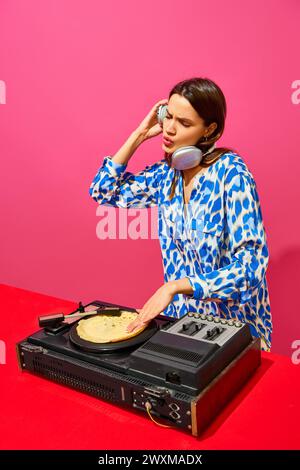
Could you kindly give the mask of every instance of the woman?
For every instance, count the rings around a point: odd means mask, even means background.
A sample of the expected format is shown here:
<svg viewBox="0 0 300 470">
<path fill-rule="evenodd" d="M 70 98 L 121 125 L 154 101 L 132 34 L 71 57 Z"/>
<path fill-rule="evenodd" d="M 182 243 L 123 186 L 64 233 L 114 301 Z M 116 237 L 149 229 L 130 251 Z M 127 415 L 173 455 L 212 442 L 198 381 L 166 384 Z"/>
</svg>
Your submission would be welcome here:
<svg viewBox="0 0 300 470">
<path fill-rule="evenodd" d="M 261 338 L 263 350 L 270 350 L 271 344 L 272 323 L 266 273 L 269 256 L 259 200 L 254 179 L 242 158 L 233 150 L 226 148 L 215 148 L 215 143 L 223 133 L 226 114 L 226 100 L 221 90 L 212 80 L 196 77 L 179 83 L 171 90 L 168 98 L 157 103 L 113 158 L 106 156 L 90 187 L 90 196 L 100 204 L 124 208 L 145 208 L 158 206 L 159 234 L 164 270 L 164 283 L 138 311 L 139 315 L 136 321 L 129 325 L 128 330 L 133 331 L 161 313 L 168 316 L 181 317 L 189 311 L 210 314 L 249 323 L 252 335 Z M 135 175 L 125 170 L 129 160 L 141 143 L 163 132 L 164 158 Z M 202 150 L 203 156 L 199 164 L 191 169 L 179 170 L 172 166 L 172 156 L 176 149 L 192 145 Z M 158 106 L 167 104 L 167 113 L 162 123 L 157 121 Z"/>
</svg>

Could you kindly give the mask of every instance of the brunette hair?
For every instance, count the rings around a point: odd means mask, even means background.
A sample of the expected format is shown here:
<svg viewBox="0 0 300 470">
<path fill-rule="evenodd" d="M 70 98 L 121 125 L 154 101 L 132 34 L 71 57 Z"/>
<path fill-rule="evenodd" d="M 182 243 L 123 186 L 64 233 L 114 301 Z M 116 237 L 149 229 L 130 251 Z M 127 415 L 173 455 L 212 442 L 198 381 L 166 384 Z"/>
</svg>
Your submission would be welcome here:
<svg viewBox="0 0 300 470">
<path fill-rule="evenodd" d="M 195 145 L 205 153 L 223 134 L 227 109 L 225 97 L 219 86 L 210 79 L 197 77 L 181 81 L 173 87 L 169 94 L 169 99 L 174 94 L 178 94 L 186 98 L 204 121 L 205 126 L 209 126 L 213 122 L 217 123 L 217 127 L 207 140 L 200 139 Z M 214 151 L 202 157 L 201 164 L 202 167 L 209 167 L 219 159 L 224 153 L 236 151 L 233 149 L 224 147 L 214 148 Z M 171 187 L 170 200 L 174 196 L 176 184 L 176 176 L 175 174 Z M 171 156 L 165 151 L 165 158 L 169 165 L 171 165 Z"/>
</svg>

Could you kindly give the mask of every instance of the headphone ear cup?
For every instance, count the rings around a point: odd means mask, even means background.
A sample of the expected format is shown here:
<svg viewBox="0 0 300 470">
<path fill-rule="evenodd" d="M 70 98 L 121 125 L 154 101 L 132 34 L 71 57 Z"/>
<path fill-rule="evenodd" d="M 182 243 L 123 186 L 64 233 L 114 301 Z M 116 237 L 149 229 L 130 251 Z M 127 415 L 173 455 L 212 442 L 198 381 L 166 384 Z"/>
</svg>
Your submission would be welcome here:
<svg viewBox="0 0 300 470">
<path fill-rule="evenodd" d="M 172 155 L 171 166 L 179 170 L 183 170 L 193 168 L 199 165 L 202 159 L 202 151 L 198 148 L 194 146 L 184 146 L 186 147 L 181 147 L 175 150 Z"/>
<path fill-rule="evenodd" d="M 161 125 L 163 124 L 163 120 L 166 116 L 167 112 L 167 105 L 164 104 L 159 106 L 156 112 L 158 121 Z"/>
</svg>

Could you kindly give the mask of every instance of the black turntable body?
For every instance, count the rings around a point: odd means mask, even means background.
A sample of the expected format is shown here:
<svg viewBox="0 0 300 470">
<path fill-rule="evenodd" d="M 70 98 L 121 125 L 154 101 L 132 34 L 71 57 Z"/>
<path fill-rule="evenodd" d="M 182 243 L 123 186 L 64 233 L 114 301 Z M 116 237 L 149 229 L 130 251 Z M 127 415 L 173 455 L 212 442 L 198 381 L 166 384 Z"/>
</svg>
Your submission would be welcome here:
<svg viewBox="0 0 300 470">
<path fill-rule="evenodd" d="M 152 320 L 144 331 L 135 337 L 115 343 L 93 343 L 80 339 L 76 332 L 77 321 L 63 323 L 56 327 L 46 327 L 36 332 L 17 344 L 17 352 L 20 368 L 124 407 L 129 407 L 152 415 L 155 420 L 162 424 L 179 427 L 197 436 L 204 430 L 211 421 L 248 379 L 261 363 L 260 339 L 251 337 L 249 326 L 243 323 L 227 320 L 211 315 L 202 315 L 191 312 L 183 318 L 175 319 L 161 315 Z M 130 311 L 136 311 L 132 308 L 96 300 L 88 304 L 84 308 L 114 307 Z"/>
</svg>

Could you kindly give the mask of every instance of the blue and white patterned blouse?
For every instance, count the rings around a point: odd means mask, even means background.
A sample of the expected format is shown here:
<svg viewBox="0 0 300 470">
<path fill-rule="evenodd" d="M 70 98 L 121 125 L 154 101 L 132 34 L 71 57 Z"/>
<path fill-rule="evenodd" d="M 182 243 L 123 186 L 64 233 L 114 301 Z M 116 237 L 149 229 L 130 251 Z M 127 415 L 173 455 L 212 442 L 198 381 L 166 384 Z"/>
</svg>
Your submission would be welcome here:
<svg viewBox="0 0 300 470">
<path fill-rule="evenodd" d="M 105 156 L 103 162 L 90 186 L 89 194 L 99 204 L 123 208 L 141 208 L 158 207 L 158 232 L 162 254 L 165 282 L 187 277 L 193 289 L 193 295 L 177 293 L 162 314 L 180 318 L 189 311 L 217 315 L 224 318 L 249 322 L 252 335 L 261 337 L 263 350 L 268 350 L 271 346 L 272 322 L 266 274 L 269 256 L 259 199 L 254 178 L 243 160 L 237 153 L 227 152 L 208 168 L 199 172 L 194 179 L 194 185 L 188 205 L 183 202 L 183 172 L 170 167 L 164 157 L 137 174 L 126 171 L 127 166 L 113 162 L 111 156 Z M 176 177 L 175 195 L 169 201 L 172 179 Z M 206 298 L 218 298 L 222 302 L 205 301 Z"/>
</svg>

